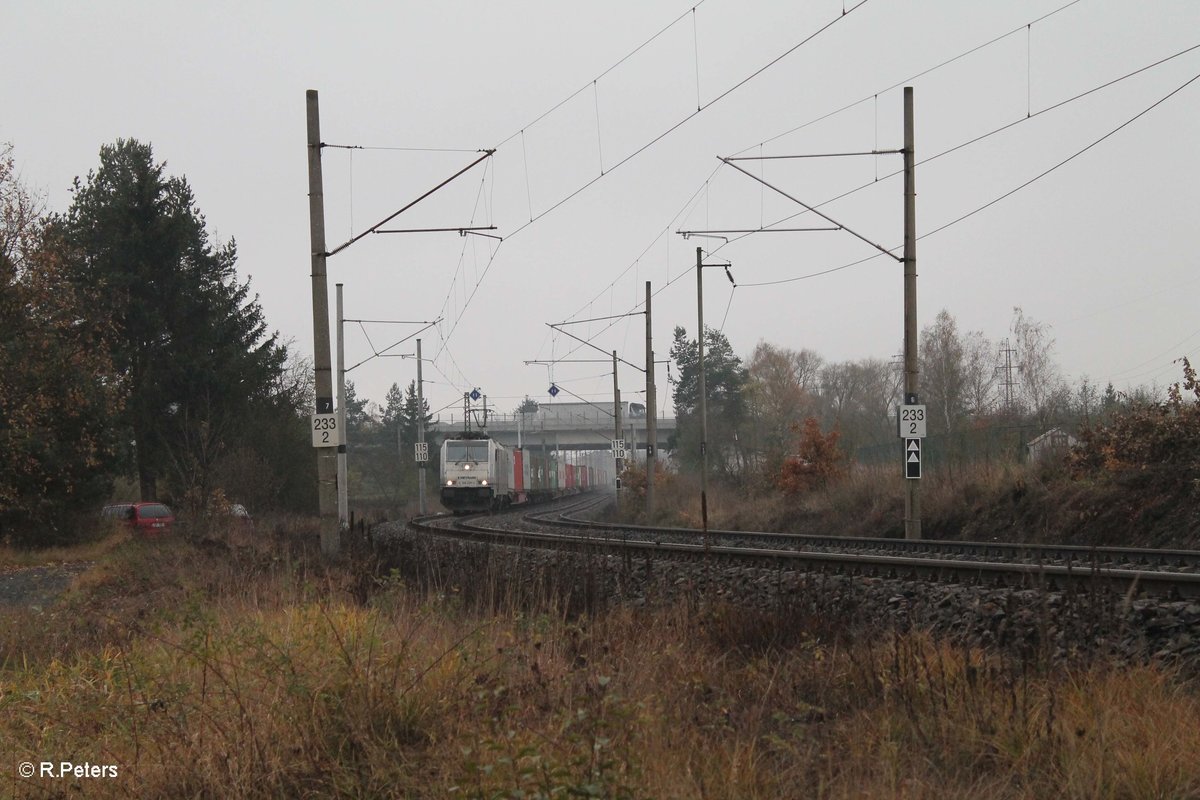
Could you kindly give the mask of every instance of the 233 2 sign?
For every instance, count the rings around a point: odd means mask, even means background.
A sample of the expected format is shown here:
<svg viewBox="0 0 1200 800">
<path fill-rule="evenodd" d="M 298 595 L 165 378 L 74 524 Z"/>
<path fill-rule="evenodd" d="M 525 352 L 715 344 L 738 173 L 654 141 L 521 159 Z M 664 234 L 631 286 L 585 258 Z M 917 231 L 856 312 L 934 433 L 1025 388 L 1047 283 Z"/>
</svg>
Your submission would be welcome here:
<svg viewBox="0 0 1200 800">
<path fill-rule="evenodd" d="M 902 438 L 926 438 L 926 423 L 927 417 L 925 405 L 901 405 L 898 409 L 898 435 Z"/>
<path fill-rule="evenodd" d="M 341 442 L 340 430 L 338 424 L 338 414 L 315 414 L 311 416 L 312 441 L 314 447 L 327 447 L 338 446 Z"/>
</svg>

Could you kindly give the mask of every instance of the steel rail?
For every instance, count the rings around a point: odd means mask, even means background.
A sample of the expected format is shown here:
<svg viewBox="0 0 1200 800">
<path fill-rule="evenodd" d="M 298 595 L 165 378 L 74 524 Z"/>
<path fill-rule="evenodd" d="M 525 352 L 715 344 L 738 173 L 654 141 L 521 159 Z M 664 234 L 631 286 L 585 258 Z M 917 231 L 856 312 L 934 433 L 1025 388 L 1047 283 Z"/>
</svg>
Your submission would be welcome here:
<svg viewBox="0 0 1200 800">
<path fill-rule="evenodd" d="M 418 530 L 501 544 L 613 554 L 636 552 L 648 557 L 717 561 L 750 565 L 908 579 L 1062 590 L 1074 586 L 1131 596 L 1141 594 L 1174 596 L 1190 598 L 1200 597 L 1200 574 L 1080 565 L 990 561 L 855 553 L 788 550 L 766 547 L 742 547 L 714 544 L 706 551 L 702 543 L 665 542 L 608 535 L 613 530 L 628 530 L 632 527 L 597 522 L 596 529 L 604 532 L 604 536 L 505 530 L 489 526 L 483 516 L 454 518 L 444 517 L 416 518 L 409 524 Z M 549 516 L 565 517 L 567 512 L 559 511 L 524 513 L 525 518 L 544 523 Z M 651 529 L 643 529 L 694 532 L 689 529 Z"/>
<path fill-rule="evenodd" d="M 1154 565 L 1181 568 L 1200 568 L 1200 551 L 1146 548 L 1029 543 L 934 540 L 910 540 L 879 537 L 856 537 L 829 535 L 749 531 L 710 530 L 710 535 L 738 539 L 754 538 L 817 547 L 831 547 L 843 550 L 883 549 L 901 552 L 949 555 L 969 555 L 1013 560 L 1020 558 L 1036 563 L 1060 560 L 1089 565 L 1106 561 L 1131 565 Z M 586 520 L 563 511 L 559 512 L 533 512 L 529 516 L 540 522 L 556 526 L 622 530 L 633 532 L 683 536 L 700 534 L 699 529 L 672 527 L 656 527 Z"/>
</svg>

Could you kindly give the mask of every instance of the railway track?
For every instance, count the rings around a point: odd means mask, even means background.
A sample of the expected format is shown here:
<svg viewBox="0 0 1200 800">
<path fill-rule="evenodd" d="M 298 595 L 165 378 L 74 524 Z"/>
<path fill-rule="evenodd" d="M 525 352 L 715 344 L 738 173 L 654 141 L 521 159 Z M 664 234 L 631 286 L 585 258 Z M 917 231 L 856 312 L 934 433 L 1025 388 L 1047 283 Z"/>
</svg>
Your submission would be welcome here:
<svg viewBox="0 0 1200 800">
<path fill-rule="evenodd" d="M 706 541 L 697 529 L 661 528 L 589 521 L 580 515 L 612 500 L 608 495 L 574 498 L 545 509 L 456 518 L 440 516 L 415 519 L 412 524 L 417 530 L 495 543 L 555 549 L 585 550 L 641 558 L 700 560 L 783 569 L 1002 586 L 1103 589 L 1122 594 L 1190 598 L 1200 597 L 1200 552 L 1194 551 L 922 540 L 917 541 L 710 530 Z"/>
</svg>

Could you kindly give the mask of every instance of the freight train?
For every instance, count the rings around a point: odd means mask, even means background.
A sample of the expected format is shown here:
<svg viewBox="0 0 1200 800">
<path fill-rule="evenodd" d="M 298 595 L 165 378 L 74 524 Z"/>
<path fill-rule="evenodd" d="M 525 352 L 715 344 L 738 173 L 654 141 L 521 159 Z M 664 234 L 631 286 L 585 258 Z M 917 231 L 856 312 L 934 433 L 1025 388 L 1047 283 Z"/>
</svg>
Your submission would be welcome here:
<svg viewBox="0 0 1200 800">
<path fill-rule="evenodd" d="M 441 448 L 441 504 L 456 514 L 501 509 L 514 504 L 543 501 L 563 495 L 605 486 L 611 483 L 612 459 L 608 451 L 543 453 L 519 448 L 510 449 L 484 435 L 445 439 Z"/>
</svg>

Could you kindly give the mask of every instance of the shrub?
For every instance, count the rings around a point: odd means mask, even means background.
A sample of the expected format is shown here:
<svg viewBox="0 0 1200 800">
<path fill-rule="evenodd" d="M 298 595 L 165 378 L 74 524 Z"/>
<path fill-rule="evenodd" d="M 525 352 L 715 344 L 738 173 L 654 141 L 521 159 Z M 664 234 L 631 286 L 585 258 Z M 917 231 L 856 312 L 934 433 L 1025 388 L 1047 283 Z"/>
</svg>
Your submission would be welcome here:
<svg viewBox="0 0 1200 800">
<path fill-rule="evenodd" d="M 1187 358 L 1182 358 L 1184 381 L 1171 385 L 1166 402 L 1137 405 L 1116 416 L 1108 424 L 1081 432 L 1081 441 L 1068 456 L 1068 464 L 1075 478 L 1109 473 L 1167 467 L 1161 474 L 1171 483 L 1188 484 L 1200 471 L 1200 387 L 1195 370 Z M 1185 393 L 1190 393 L 1193 397 L 1185 400 Z"/>
<path fill-rule="evenodd" d="M 777 484 L 785 494 L 793 495 L 825 487 L 845 476 L 847 469 L 847 459 L 837 446 L 840 433 L 836 429 L 824 435 L 816 418 L 808 417 L 801 426 L 793 424 L 791 430 L 799 435 L 797 455 L 786 457 L 780 471 Z"/>
</svg>

